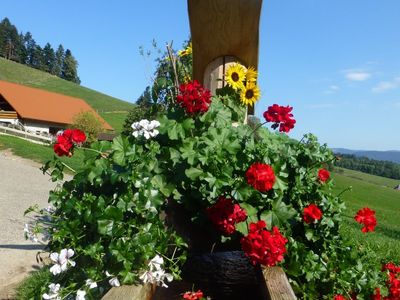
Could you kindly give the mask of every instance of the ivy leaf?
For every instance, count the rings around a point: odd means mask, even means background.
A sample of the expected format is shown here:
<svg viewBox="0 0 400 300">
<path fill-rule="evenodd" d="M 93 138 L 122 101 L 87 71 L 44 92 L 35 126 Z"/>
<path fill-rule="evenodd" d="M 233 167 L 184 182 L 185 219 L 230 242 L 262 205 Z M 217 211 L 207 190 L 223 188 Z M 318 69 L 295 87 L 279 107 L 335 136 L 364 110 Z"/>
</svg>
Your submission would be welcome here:
<svg viewBox="0 0 400 300">
<path fill-rule="evenodd" d="M 194 180 L 199 177 L 199 176 L 203 174 L 203 170 L 196 168 L 193 167 L 185 170 L 185 174 L 189 179 Z"/>
<path fill-rule="evenodd" d="M 112 232 L 114 224 L 114 221 L 112 220 L 102 219 L 97 221 L 98 225 L 98 230 L 99 234 L 103 235 L 107 235 L 112 236 Z"/>
<path fill-rule="evenodd" d="M 236 231 L 240 232 L 241 233 L 245 236 L 248 234 L 248 230 L 247 223 L 245 222 L 240 222 L 235 225 Z"/>
</svg>

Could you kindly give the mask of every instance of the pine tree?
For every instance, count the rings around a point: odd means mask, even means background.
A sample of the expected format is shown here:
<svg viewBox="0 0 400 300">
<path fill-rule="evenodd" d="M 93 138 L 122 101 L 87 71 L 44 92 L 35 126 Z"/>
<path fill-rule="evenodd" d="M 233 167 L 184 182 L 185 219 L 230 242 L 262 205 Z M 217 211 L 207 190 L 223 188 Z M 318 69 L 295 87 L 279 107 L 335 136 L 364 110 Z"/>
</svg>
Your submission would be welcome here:
<svg viewBox="0 0 400 300">
<path fill-rule="evenodd" d="M 32 67 L 34 66 L 34 59 L 35 55 L 36 43 L 32 36 L 32 34 L 28 31 L 24 36 L 23 42 L 25 46 L 27 54 L 27 57 L 25 63 L 26 64 Z"/>
<path fill-rule="evenodd" d="M 21 61 L 18 55 L 18 51 L 21 45 L 21 41 L 20 41 L 18 32 L 15 26 L 11 24 L 8 18 L 4 18 L 0 23 L 0 55 L 8 59 L 16 61 Z"/>
<path fill-rule="evenodd" d="M 33 53 L 32 60 L 32 64 L 31 66 L 37 69 L 45 71 L 44 70 L 46 69 L 46 65 L 45 63 L 43 49 L 38 45 L 36 45 L 34 50 Z"/>
<path fill-rule="evenodd" d="M 62 71 L 62 78 L 66 80 L 74 82 L 79 84 L 80 80 L 77 73 L 78 62 L 77 61 L 73 56 L 70 50 L 68 48 L 65 53 L 64 61 Z"/>
<path fill-rule="evenodd" d="M 62 76 L 62 72 L 64 60 L 65 52 L 63 46 L 60 44 L 57 49 L 55 55 L 55 60 L 53 70 L 52 68 L 51 73 L 55 75 L 60 77 Z"/>
<path fill-rule="evenodd" d="M 46 43 L 45 47 L 43 49 L 43 55 L 44 67 L 44 71 L 49 72 L 53 74 L 52 71 L 54 69 L 55 59 L 55 54 L 54 50 L 49 43 Z"/>
</svg>

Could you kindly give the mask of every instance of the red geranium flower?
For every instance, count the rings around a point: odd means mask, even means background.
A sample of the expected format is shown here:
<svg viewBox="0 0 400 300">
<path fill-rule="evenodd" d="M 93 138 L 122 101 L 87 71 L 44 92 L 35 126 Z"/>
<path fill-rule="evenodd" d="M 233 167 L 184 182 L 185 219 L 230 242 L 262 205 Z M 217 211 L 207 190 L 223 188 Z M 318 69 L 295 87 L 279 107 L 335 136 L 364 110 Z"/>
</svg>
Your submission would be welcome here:
<svg viewBox="0 0 400 300">
<path fill-rule="evenodd" d="M 328 170 L 324 169 L 320 169 L 318 172 L 318 176 L 321 182 L 327 182 L 325 181 L 329 180 L 330 176 L 330 172 Z"/>
<path fill-rule="evenodd" d="M 346 298 L 342 295 L 335 295 L 333 299 L 334 300 L 346 300 Z"/>
<path fill-rule="evenodd" d="M 288 133 L 290 130 L 294 128 L 294 124 L 296 123 L 295 119 L 293 119 L 293 115 L 291 112 L 293 108 L 294 107 L 286 106 L 281 106 L 277 104 L 273 104 L 273 105 L 268 107 L 268 110 L 263 113 L 264 119 L 265 117 L 266 122 L 273 122 L 272 128 L 275 129 L 279 126 L 279 131 Z"/>
<path fill-rule="evenodd" d="M 371 296 L 371 300 L 382 300 L 382 297 L 380 293 L 380 288 L 375 288 L 375 293 Z"/>
<path fill-rule="evenodd" d="M 362 232 L 367 233 L 365 232 L 374 231 L 376 224 L 377 226 L 377 221 L 375 215 L 375 211 L 370 209 L 367 207 L 358 211 L 355 217 L 354 218 L 357 222 L 364 225 L 363 229 L 362 227 Z"/>
<path fill-rule="evenodd" d="M 282 235 L 277 227 L 273 227 L 271 231 L 266 230 L 266 223 L 263 221 L 259 221 L 256 223 L 251 223 L 249 227 L 249 231 L 248 235 L 242 238 L 241 241 L 242 248 L 246 255 L 254 265 L 258 263 L 268 266 L 273 266 L 279 262 L 283 260 L 284 256 L 283 256 L 286 251 L 285 245 L 288 240 Z"/>
<path fill-rule="evenodd" d="M 183 295 L 183 299 L 192 300 L 198 300 L 202 298 L 203 296 L 203 292 L 200 290 L 196 291 L 198 292 L 191 292 L 189 291 L 187 292 Z"/>
<path fill-rule="evenodd" d="M 78 129 L 66 129 L 66 130 L 62 132 L 63 133 L 57 136 L 57 141 L 54 145 L 53 148 L 55 152 L 58 156 L 72 156 L 72 155 L 74 144 L 81 144 L 86 140 L 86 136 L 85 133 Z"/>
<path fill-rule="evenodd" d="M 321 211 L 318 206 L 314 204 L 310 204 L 310 205 L 304 208 L 303 213 L 303 220 L 308 224 L 309 224 L 315 221 L 313 220 L 317 220 L 321 219 L 322 215 L 323 215 Z"/>
<path fill-rule="evenodd" d="M 388 297 L 383 298 L 389 300 L 400 299 L 400 266 L 397 266 L 392 263 L 388 263 L 383 266 L 382 271 L 388 271 L 388 278 L 387 285 L 389 293 Z"/>
<path fill-rule="evenodd" d="M 176 99 L 179 104 L 185 109 L 188 114 L 204 113 L 208 111 L 209 105 L 211 102 L 211 95 L 210 91 L 201 86 L 199 82 L 195 80 L 193 82 L 185 83 L 181 84 L 179 88 L 179 94 Z"/>
<path fill-rule="evenodd" d="M 218 201 L 212 206 L 207 209 L 207 214 L 209 218 L 214 224 L 218 229 L 222 231 L 224 235 L 229 235 L 235 232 L 236 228 L 235 229 L 235 224 L 245 221 L 247 218 L 247 214 L 245 210 L 241 208 L 238 204 L 233 204 L 231 199 L 228 199 L 224 197 L 220 197 Z"/>
<path fill-rule="evenodd" d="M 67 138 L 63 135 L 59 135 L 57 138 L 57 142 L 54 144 L 53 148 L 55 152 L 58 156 L 70 156 L 72 155 L 71 148 L 73 147 L 73 143 Z"/>
<path fill-rule="evenodd" d="M 271 166 L 267 164 L 259 163 L 253 163 L 250 167 L 246 172 L 247 183 L 259 191 L 264 192 L 269 191 L 273 186 L 275 182 L 275 177 L 274 172 Z"/>
</svg>

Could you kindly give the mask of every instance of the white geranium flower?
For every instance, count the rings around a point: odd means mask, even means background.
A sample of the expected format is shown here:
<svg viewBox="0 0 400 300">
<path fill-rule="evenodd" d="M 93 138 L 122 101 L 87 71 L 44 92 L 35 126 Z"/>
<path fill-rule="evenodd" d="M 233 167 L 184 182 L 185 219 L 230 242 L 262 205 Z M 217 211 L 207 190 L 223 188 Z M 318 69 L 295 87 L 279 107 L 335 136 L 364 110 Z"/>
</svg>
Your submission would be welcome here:
<svg viewBox="0 0 400 300">
<path fill-rule="evenodd" d="M 147 140 L 148 138 L 157 136 L 160 132 L 154 128 L 156 128 L 160 126 L 160 124 L 157 120 L 153 120 L 149 122 L 149 120 L 145 119 L 143 119 L 138 122 L 134 122 L 131 126 L 133 129 L 132 135 L 135 137 L 144 136 Z"/>
<path fill-rule="evenodd" d="M 74 299 L 79 300 L 85 300 L 86 291 L 82 290 L 78 290 L 77 293 L 76 298 Z"/>
<path fill-rule="evenodd" d="M 89 288 L 90 289 L 96 288 L 97 287 L 97 283 L 90 279 L 87 279 L 86 282 L 86 284 Z"/>
<path fill-rule="evenodd" d="M 150 267 L 150 271 L 159 270 L 161 270 L 161 266 L 164 262 L 163 258 L 161 256 L 157 255 L 152 259 L 151 259 L 148 265 Z"/>
<path fill-rule="evenodd" d="M 57 294 L 59 294 L 60 286 L 60 284 L 56 284 L 52 283 L 48 286 L 50 290 L 49 294 L 45 293 L 42 297 L 47 300 L 48 299 L 52 299 L 61 300 L 61 297 Z"/>
<path fill-rule="evenodd" d="M 31 240 L 33 242 L 39 242 L 37 235 L 30 229 L 29 224 L 24 224 L 24 232 L 25 238 Z"/>
<path fill-rule="evenodd" d="M 168 288 L 167 283 L 166 285 L 165 281 L 172 282 L 173 278 L 172 274 L 166 273 L 161 267 L 161 266 L 164 262 L 163 258 L 158 255 L 157 255 L 149 262 L 148 267 L 149 265 L 149 270 L 144 272 L 140 277 L 141 280 L 145 283 L 149 283 L 156 284 L 163 287 Z"/>
<path fill-rule="evenodd" d="M 74 255 L 74 251 L 71 249 L 62 249 L 60 253 L 56 253 L 56 252 L 50 254 L 50 258 L 55 264 L 50 268 L 50 272 L 54 275 L 60 274 L 62 272 L 66 270 L 67 270 L 69 264 L 73 267 L 74 267 L 76 263 L 69 259 Z"/>
<path fill-rule="evenodd" d="M 120 285 L 120 283 L 117 277 L 111 274 L 107 271 L 105 273 L 107 277 L 111 277 L 113 278 L 109 279 L 109 284 L 114 287 L 119 287 Z"/>
<path fill-rule="evenodd" d="M 114 277 L 109 280 L 109 284 L 114 287 L 119 287 L 120 285 L 120 283 L 117 277 Z"/>
<path fill-rule="evenodd" d="M 161 285 L 163 287 L 168 288 L 164 281 L 166 280 L 169 282 L 170 282 L 174 279 L 173 278 L 172 274 L 167 273 L 162 269 L 159 270 L 154 272 L 153 275 L 155 275 L 155 278 L 157 285 Z"/>
</svg>

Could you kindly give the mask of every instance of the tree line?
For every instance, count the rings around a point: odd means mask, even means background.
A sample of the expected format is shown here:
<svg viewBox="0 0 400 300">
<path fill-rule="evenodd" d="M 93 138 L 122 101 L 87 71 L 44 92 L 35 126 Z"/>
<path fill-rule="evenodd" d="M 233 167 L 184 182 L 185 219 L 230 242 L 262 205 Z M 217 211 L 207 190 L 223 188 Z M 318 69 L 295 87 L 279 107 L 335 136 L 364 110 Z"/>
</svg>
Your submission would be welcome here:
<svg viewBox="0 0 400 300">
<path fill-rule="evenodd" d="M 49 73 L 57 76 L 63 79 L 80 84 L 80 80 L 77 71 L 78 63 L 70 49 L 66 49 L 60 44 L 55 51 L 49 42 L 42 48 L 39 44 L 38 45 L 29 31 L 24 34 L 23 32 L 18 33 L 17 27 L 13 25 L 8 18 L 4 18 L 0 23 L 0 56 L 5 58 Z"/>
<path fill-rule="evenodd" d="M 335 162 L 335 166 L 342 167 L 348 169 L 355 170 L 379 176 L 396 179 L 400 179 L 400 165 L 389 161 L 383 161 L 370 159 L 366 157 L 358 157 L 353 155 L 345 154 L 337 154 L 341 158 Z"/>
</svg>

